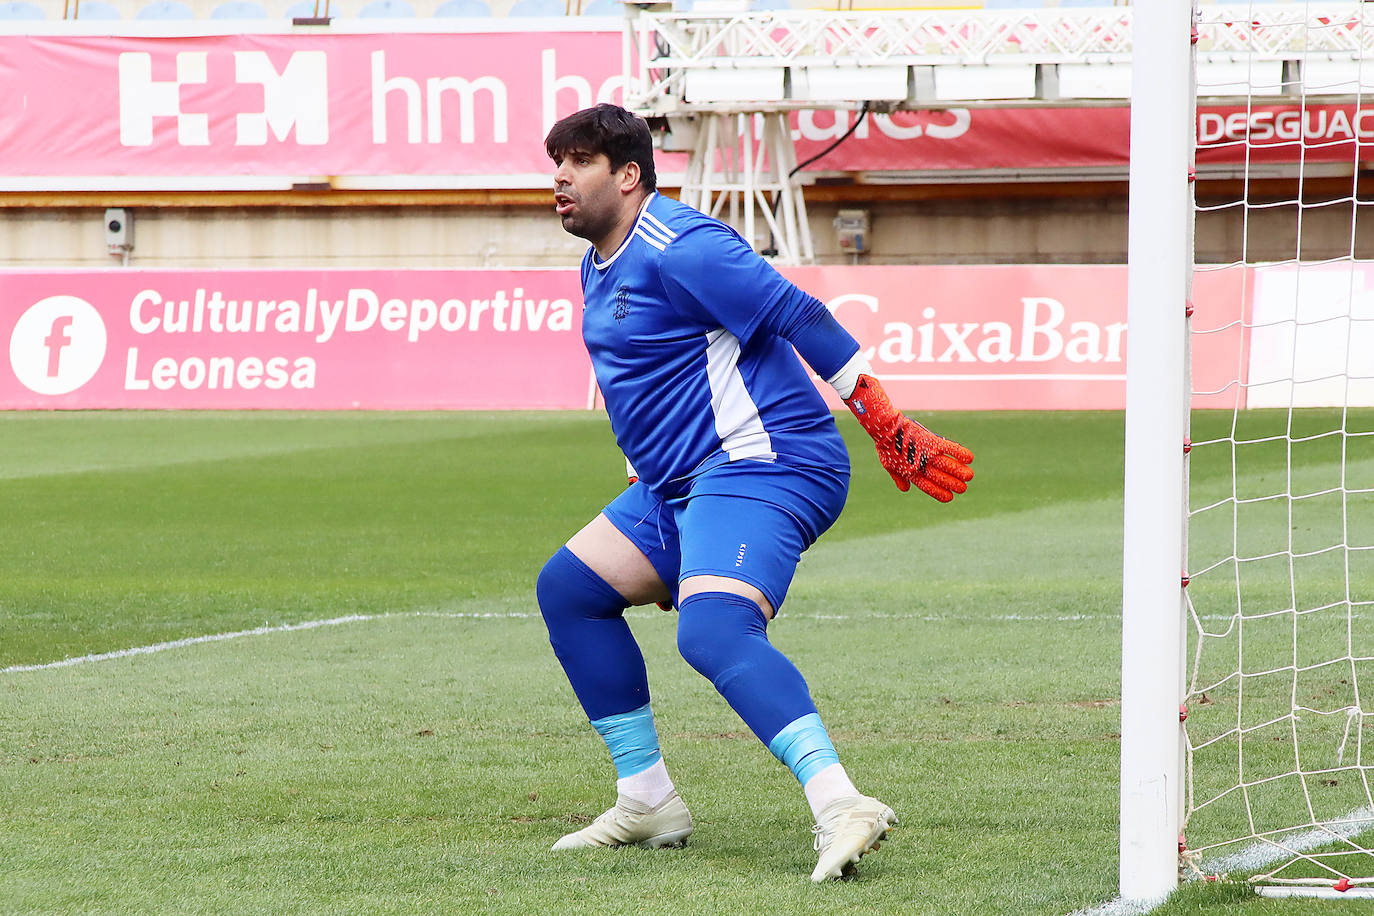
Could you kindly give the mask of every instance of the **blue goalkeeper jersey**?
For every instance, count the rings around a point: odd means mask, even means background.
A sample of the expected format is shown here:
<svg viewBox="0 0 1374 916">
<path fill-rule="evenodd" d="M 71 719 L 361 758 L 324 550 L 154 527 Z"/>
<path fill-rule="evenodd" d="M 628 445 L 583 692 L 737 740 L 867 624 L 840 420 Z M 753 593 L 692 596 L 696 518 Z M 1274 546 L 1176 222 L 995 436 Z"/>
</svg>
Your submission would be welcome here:
<svg viewBox="0 0 1374 916">
<path fill-rule="evenodd" d="M 848 454 L 829 410 L 788 339 L 805 339 L 804 330 L 822 321 L 837 330 L 841 340 L 827 342 L 816 359 L 816 345 L 802 348 L 826 376 L 859 349 L 819 302 L 782 277 L 728 226 L 676 201 L 653 193 L 642 209 L 632 231 L 614 254 L 602 262 L 590 247 L 580 267 L 584 294 L 583 334 L 616 439 L 642 481 L 664 497 L 680 494 L 702 473 L 729 461 L 759 459 L 848 470 Z"/>
</svg>

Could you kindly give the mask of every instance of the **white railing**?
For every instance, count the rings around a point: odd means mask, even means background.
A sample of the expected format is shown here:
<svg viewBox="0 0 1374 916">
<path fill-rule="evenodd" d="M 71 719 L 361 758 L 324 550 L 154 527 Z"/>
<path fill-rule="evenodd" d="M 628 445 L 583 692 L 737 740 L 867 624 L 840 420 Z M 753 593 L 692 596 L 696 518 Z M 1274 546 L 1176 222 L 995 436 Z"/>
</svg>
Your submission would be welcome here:
<svg viewBox="0 0 1374 916">
<path fill-rule="evenodd" d="M 1355 2 L 1319 3 L 1266 4 L 1262 6 L 1207 6 L 1200 9 L 1198 23 L 1199 40 L 1197 48 L 1200 58 L 1226 52 L 1253 54 L 1263 60 L 1282 60 L 1313 53 L 1334 54 L 1361 52 L 1374 48 L 1374 4 Z"/>
<path fill-rule="evenodd" d="M 642 11 L 636 27 L 655 36 L 662 61 L 680 65 L 706 65 L 721 58 L 749 58 L 791 63 L 842 58 L 862 63 L 922 63 L 945 62 L 985 63 L 1003 56 L 1023 57 L 1027 55 L 1074 61 L 1090 54 L 1129 52 L 1130 43 L 1130 8 L 1100 8 L 993 11 L 968 10 L 774 11 L 732 13 Z"/>
<path fill-rule="evenodd" d="M 984 80 L 989 103 L 1044 102 L 1128 98 L 1132 43 L 1132 7 L 1013 10 L 946 10 L 673 12 L 664 3 L 633 3 L 626 27 L 626 73 L 630 106 L 649 114 L 721 109 L 721 102 L 758 102 L 755 111 L 884 100 L 893 107 L 927 107 L 947 101 L 976 101 Z M 1347 2 L 1202 6 L 1196 18 L 1199 64 L 1261 62 L 1280 68 L 1293 61 L 1295 74 L 1306 60 L 1316 57 L 1324 63 L 1350 61 L 1374 42 L 1374 3 Z M 729 85 L 735 93 L 723 99 L 692 89 L 693 74 L 716 73 L 712 86 Z M 865 75 L 881 89 L 863 95 L 864 81 L 825 78 L 837 74 Z M 939 76 L 953 76 L 957 67 L 964 79 L 949 81 L 972 92 L 942 90 Z M 813 85 L 840 87 L 817 95 Z M 839 90 L 859 86 L 847 96 Z"/>
</svg>

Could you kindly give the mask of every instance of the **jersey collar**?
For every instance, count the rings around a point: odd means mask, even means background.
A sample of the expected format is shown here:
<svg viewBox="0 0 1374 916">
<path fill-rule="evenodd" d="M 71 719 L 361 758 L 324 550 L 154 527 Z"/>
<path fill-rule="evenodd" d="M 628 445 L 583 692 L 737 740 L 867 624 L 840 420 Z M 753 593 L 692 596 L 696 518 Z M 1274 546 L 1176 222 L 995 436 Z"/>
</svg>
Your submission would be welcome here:
<svg viewBox="0 0 1374 916">
<path fill-rule="evenodd" d="M 654 191 L 647 195 L 640 208 L 635 222 L 623 241 L 613 254 L 604 261 L 598 261 L 594 246 L 591 250 L 593 266 L 599 270 L 604 270 L 612 264 L 626 249 L 634 237 L 646 211 L 651 202 L 658 196 L 658 192 Z"/>
</svg>

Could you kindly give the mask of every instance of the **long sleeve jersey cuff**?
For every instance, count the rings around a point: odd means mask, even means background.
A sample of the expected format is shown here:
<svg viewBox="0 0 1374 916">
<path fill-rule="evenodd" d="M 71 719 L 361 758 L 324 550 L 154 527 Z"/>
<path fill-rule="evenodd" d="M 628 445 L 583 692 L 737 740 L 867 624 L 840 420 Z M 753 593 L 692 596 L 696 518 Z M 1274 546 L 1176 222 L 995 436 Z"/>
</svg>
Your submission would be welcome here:
<svg viewBox="0 0 1374 916">
<path fill-rule="evenodd" d="M 867 374 L 872 375 L 872 368 L 868 359 L 863 356 L 862 352 L 856 352 L 837 372 L 825 379 L 836 391 L 842 399 L 847 401 L 852 396 L 860 374 Z"/>
</svg>

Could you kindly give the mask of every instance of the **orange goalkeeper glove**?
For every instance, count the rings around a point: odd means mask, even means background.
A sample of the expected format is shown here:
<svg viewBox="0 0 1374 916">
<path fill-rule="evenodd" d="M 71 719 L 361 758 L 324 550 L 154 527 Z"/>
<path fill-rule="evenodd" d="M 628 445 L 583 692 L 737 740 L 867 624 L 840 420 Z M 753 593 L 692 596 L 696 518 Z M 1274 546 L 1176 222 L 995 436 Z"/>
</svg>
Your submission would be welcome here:
<svg viewBox="0 0 1374 916">
<path fill-rule="evenodd" d="M 875 442 L 880 461 L 901 491 L 906 492 L 913 483 L 923 492 L 942 502 L 949 502 L 956 493 L 963 494 L 975 472 L 968 466 L 974 459 L 973 453 L 963 446 L 935 435 L 918 423 L 906 417 L 893 406 L 878 380 L 867 374 L 859 374 L 852 396 L 844 401 Z"/>
</svg>

